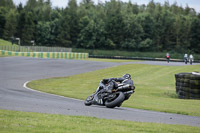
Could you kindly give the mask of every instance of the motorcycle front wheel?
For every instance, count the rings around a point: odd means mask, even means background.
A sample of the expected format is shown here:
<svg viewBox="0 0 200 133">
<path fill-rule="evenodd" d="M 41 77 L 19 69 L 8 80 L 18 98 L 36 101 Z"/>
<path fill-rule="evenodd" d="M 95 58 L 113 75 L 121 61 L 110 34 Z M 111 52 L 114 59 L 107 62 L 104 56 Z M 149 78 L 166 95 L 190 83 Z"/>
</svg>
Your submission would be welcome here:
<svg viewBox="0 0 200 133">
<path fill-rule="evenodd" d="M 84 103 L 87 107 L 88 106 L 92 105 L 93 95 L 89 96 L 85 101 Z"/>
<path fill-rule="evenodd" d="M 105 106 L 109 108 L 113 108 L 119 105 L 124 101 L 125 97 L 123 93 L 121 92 L 117 92 L 115 98 L 111 100 L 106 100 L 105 102 Z"/>
<path fill-rule="evenodd" d="M 192 61 L 190 59 L 190 63 L 192 66 Z"/>
</svg>

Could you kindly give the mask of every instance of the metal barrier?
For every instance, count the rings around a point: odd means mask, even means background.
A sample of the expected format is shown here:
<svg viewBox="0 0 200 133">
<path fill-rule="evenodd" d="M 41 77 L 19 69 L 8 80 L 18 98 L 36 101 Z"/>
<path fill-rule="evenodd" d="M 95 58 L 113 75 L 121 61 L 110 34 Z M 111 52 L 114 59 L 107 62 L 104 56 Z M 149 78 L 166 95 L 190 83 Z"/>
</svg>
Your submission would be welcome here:
<svg viewBox="0 0 200 133">
<path fill-rule="evenodd" d="M 156 61 L 166 61 L 166 59 L 164 58 L 158 58 L 144 57 L 132 57 L 118 56 L 108 56 L 94 55 L 89 55 L 89 58 L 98 58 L 113 59 L 119 59 L 134 60 L 141 60 Z M 170 62 L 184 62 L 184 60 L 182 59 L 170 59 Z M 195 60 L 194 63 L 200 63 L 200 60 Z"/>
</svg>

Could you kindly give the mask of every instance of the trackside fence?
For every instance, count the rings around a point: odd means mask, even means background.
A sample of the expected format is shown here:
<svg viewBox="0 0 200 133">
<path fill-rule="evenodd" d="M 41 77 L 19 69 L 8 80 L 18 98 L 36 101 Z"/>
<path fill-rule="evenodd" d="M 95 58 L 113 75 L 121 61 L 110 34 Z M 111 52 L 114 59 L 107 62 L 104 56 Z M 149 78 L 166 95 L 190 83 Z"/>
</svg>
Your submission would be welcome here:
<svg viewBox="0 0 200 133">
<path fill-rule="evenodd" d="M 16 52 L 10 51 L 0 50 L 0 55 L 5 56 L 23 56 L 28 57 L 43 58 L 48 58 L 63 59 L 88 59 L 89 55 L 88 53 L 82 53 L 66 52 Z"/>
<path fill-rule="evenodd" d="M 10 51 L 25 52 L 72 52 L 72 48 L 58 47 L 53 47 L 37 46 L 25 46 L 9 45 L 0 45 L 0 50 Z"/>
</svg>

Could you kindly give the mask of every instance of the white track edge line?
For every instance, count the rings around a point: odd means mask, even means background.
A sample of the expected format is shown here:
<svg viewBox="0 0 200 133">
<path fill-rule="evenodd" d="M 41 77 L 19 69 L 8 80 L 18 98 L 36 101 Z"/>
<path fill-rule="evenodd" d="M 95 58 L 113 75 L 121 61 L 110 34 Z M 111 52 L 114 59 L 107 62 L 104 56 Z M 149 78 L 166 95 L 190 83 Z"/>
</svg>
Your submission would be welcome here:
<svg viewBox="0 0 200 133">
<path fill-rule="evenodd" d="M 25 88 L 31 91 L 35 91 L 36 92 L 50 95 L 59 97 L 64 98 L 70 99 L 78 101 L 82 101 L 83 103 L 83 100 L 72 98 L 58 95 L 49 93 L 36 90 L 32 89 L 28 87 L 27 88 L 27 84 L 31 81 L 28 81 L 24 83 L 23 86 Z"/>
</svg>

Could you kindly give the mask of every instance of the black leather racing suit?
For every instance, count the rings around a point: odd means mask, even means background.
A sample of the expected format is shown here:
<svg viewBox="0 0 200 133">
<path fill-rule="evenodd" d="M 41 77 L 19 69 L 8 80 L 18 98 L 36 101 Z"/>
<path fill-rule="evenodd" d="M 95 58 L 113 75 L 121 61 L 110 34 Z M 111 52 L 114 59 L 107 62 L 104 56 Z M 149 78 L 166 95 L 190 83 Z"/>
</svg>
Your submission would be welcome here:
<svg viewBox="0 0 200 133">
<path fill-rule="evenodd" d="M 112 88 L 113 89 L 118 87 L 117 81 L 118 82 L 121 84 L 125 85 L 129 84 L 130 86 L 134 86 L 133 79 L 132 81 L 129 77 L 129 79 L 123 78 L 110 78 L 108 79 L 103 79 L 102 83 L 103 82 L 105 84 L 107 84 L 105 88 L 104 89 L 109 92 L 112 92 Z"/>
</svg>

